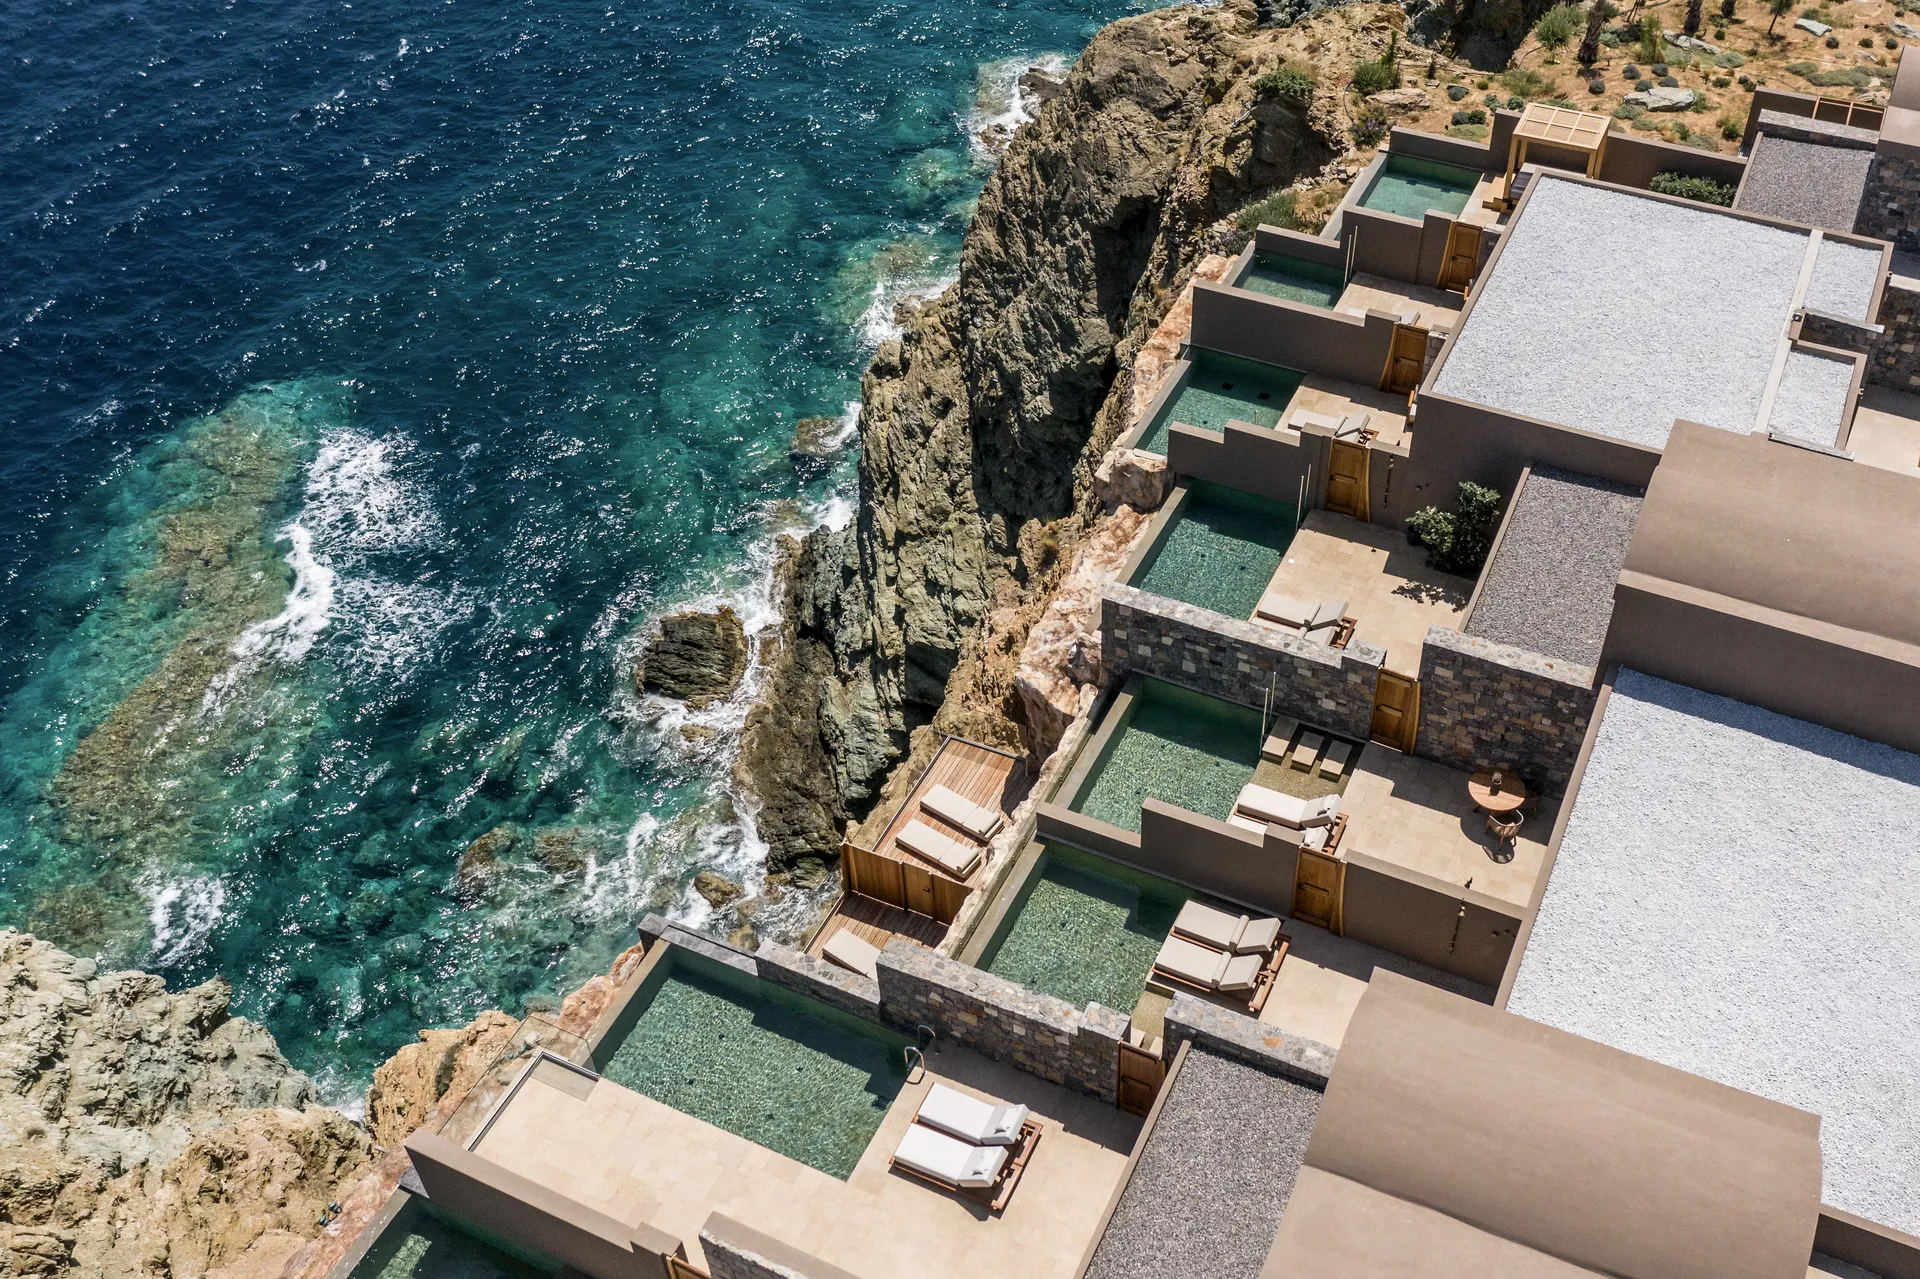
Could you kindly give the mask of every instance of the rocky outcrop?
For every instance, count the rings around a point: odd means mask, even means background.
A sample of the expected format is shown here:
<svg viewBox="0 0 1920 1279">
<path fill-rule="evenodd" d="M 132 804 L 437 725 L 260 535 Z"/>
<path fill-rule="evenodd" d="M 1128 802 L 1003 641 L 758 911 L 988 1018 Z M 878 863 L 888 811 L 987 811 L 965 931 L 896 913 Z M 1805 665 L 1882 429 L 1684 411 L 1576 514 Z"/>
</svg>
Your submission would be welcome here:
<svg viewBox="0 0 1920 1279">
<path fill-rule="evenodd" d="M 1023 643 L 1100 507 L 1093 469 L 1130 417 L 1128 364 L 1205 251 L 1208 229 L 1257 194 L 1319 169 L 1343 147 L 1339 96 L 1329 88 L 1304 105 L 1259 90 L 1255 81 L 1289 57 L 1335 63 L 1400 23 L 1399 11 L 1368 5 L 1328 11 L 1291 30 L 1264 29 L 1250 0 L 1210 8 L 1177 7 L 1119 21 L 1101 31 L 1033 123 L 1022 128 L 987 185 L 963 247 L 957 283 L 934 301 L 902 311 L 903 336 L 880 345 L 863 383 L 858 519 L 843 531 L 818 531 L 789 551 L 784 628 L 769 667 L 766 698 L 749 716 L 741 757 L 744 779 L 760 796 L 759 827 L 776 867 L 830 854 L 923 724 L 1018 747 L 1032 703 L 1015 683 Z"/>
<path fill-rule="evenodd" d="M 336 1111 L 319 1107 L 313 1083 L 286 1063 L 265 1028 L 229 1015 L 230 989 L 220 979 L 171 995 L 159 977 L 139 972 L 100 973 L 92 960 L 76 958 L 28 935 L 0 929 L 0 1151 L 0 1275 L 269 1275 L 315 1233 L 338 1185 L 360 1173 L 373 1156 L 368 1136 Z"/>
<path fill-rule="evenodd" d="M 660 620 L 656 634 L 651 638 L 634 673 L 635 685 L 643 691 L 660 693 L 698 706 L 732 694 L 744 676 L 748 661 L 748 646 L 741 617 L 731 608 L 723 606 L 716 613 L 690 611 L 673 614 Z"/>
<path fill-rule="evenodd" d="M 476 1082 L 486 1067 L 502 1053 L 517 1021 L 496 1009 L 480 1014 L 466 1027 L 422 1030 L 418 1042 L 404 1046 L 376 1071 L 366 1098 L 365 1121 L 375 1141 L 384 1146 L 397 1147 L 430 1117 L 448 1094 L 463 1094 Z"/>
</svg>

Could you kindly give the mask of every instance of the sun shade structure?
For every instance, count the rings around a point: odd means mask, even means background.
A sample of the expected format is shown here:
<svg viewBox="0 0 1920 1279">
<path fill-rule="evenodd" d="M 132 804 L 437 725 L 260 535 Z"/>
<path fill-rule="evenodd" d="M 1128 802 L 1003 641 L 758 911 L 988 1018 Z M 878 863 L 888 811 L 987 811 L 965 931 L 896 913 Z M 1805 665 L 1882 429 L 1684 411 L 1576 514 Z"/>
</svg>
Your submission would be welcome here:
<svg viewBox="0 0 1920 1279">
<path fill-rule="evenodd" d="M 1541 143 L 1557 150 L 1578 154 L 1584 159 L 1586 176 L 1594 177 L 1598 175 L 1608 136 L 1608 116 L 1539 103 L 1529 103 L 1525 108 L 1511 138 L 1503 194 L 1511 199 L 1513 178 L 1527 161 L 1530 143 Z"/>
<path fill-rule="evenodd" d="M 1377 971 L 1350 1024 L 1262 1277 L 1538 1276 L 1565 1279 L 1601 1274 L 1626 1279 L 1804 1279 L 1819 1211 L 1821 1179 L 1819 1118 L 1388 973 Z"/>
</svg>

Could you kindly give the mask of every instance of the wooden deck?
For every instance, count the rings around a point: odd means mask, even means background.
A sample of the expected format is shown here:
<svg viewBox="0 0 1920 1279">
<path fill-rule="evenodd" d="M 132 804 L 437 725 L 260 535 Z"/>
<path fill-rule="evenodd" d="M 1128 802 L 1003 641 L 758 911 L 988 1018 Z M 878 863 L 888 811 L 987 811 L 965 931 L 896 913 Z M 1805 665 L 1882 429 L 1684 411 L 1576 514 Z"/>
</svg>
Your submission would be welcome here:
<svg viewBox="0 0 1920 1279">
<path fill-rule="evenodd" d="M 969 799 L 1000 812 L 1004 818 L 1013 804 L 1007 790 L 1019 761 L 1016 757 L 963 739 L 949 737 L 889 823 L 873 851 L 879 855 L 942 875 L 938 868 L 897 846 L 895 836 L 914 818 L 964 844 L 977 843 L 963 831 L 920 809 L 919 798 L 935 785 L 943 785 Z M 974 887 L 987 869 L 984 861 L 965 882 L 968 888 Z"/>
<path fill-rule="evenodd" d="M 848 930 L 878 948 L 882 948 L 896 935 L 907 937 L 929 948 L 937 947 L 945 938 L 949 927 L 926 916 L 917 914 L 856 894 L 845 894 L 837 904 L 833 912 L 818 930 L 808 948 L 808 953 L 819 959 L 826 943 L 837 932 Z"/>
</svg>

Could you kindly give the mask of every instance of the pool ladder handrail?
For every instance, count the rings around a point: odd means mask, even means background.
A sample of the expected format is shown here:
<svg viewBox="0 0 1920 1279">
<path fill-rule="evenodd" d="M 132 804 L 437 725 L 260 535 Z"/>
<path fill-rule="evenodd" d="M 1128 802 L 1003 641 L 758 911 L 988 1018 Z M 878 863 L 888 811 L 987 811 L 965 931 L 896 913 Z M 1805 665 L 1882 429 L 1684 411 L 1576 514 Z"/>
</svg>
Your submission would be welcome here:
<svg viewBox="0 0 1920 1279">
<path fill-rule="evenodd" d="M 924 1050 L 932 1045 L 936 1037 L 932 1028 L 924 1024 L 917 1024 L 915 1028 L 916 1043 L 906 1048 L 903 1055 L 908 1059 L 909 1063 L 906 1082 L 909 1086 L 919 1083 L 924 1076 L 927 1068 L 925 1063 Z M 920 1078 L 915 1077 L 915 1070 L 921 1071 Z"/>
</svg>

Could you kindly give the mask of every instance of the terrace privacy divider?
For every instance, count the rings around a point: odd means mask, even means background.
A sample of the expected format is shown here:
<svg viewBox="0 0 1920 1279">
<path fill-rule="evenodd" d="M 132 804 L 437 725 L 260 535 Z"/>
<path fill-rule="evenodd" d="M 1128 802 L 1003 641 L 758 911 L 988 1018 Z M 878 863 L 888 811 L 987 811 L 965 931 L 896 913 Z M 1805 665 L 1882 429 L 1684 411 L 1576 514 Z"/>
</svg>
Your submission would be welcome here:
<svg viewBox="0 0 1920 1279">
<path fill-rule="evenodd" d="M 700 1232 L 700 1241 L 711 1279 L 856 1279 L 850 1272 L 814 1257 L 716 1211 L 709 1215 Z"/>
<path fill-rule="evenodd" d="M 1267 363 L 1289 367 L 1371 387 L 1381 382 L 1400 317 L 1370 309 L 1362 316 L 1312 306 L 1208 281 L 1197 281 L 1193 288 L 1191 344 Z"/>
<path fill-rule="evenodd" d="M 1189 1043 L 1271 1073 L 1323 1090 L 1328 1084 L 1337 1056 L 1337 1049 L 1297 1035 L 1284 1033 L 1255 1019 L 1184 992 L 1176 992 L 1164 1016 L 1166 1053 L 1172 1059 Z"/>
<path fill-rule="evenodd" d="M 1589 725 L 1597 696 L 1595 670 L 1549 659 L 1526 650 L 1433 625 L 1425 636 L 1419 670 L 1421 709 L 1414 754 L 1451 767 L 1472 771 L 1492 767 L 1512 767 L 1535 792 L 1553 795 L 1564 793 Z"/>
</svg>

